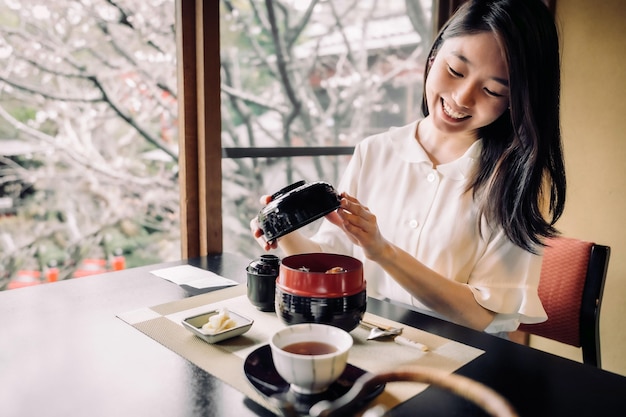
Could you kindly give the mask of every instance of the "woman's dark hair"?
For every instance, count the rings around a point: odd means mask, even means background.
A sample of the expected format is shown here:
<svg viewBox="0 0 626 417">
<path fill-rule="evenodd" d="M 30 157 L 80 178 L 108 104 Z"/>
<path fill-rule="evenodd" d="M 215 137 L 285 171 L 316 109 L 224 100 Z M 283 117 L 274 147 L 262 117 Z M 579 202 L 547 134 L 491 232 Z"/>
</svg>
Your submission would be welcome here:
<svg viewBox="0 0 626 417">
<path fill-rule="evenodd" d="M 480 203 L 480 210 L 490 224 L 500 224 L 513 243 L 536 254 L 536 245 L 542 245 L 543 238 L 559 234 L 554 225 L 564 211 L 566 183 L 560 131 L 560 60 L 558 35 L 553 16 L 540 0 L 471 0 L 461 6 L 440 31 L 433 44 L 429 57 L 424 79 L 425 84 L 432 60 L 445 40 L 454 37 L 490 32 L 495 34 L 505 53 L 509 73 L 510 97 L 510 109 L 494 122 L 479 131 L 483 144 L 479 168 L 468 186 Z M 421 108 L 425 116 L 429 114 L 425 93 Z"/>
</svg>

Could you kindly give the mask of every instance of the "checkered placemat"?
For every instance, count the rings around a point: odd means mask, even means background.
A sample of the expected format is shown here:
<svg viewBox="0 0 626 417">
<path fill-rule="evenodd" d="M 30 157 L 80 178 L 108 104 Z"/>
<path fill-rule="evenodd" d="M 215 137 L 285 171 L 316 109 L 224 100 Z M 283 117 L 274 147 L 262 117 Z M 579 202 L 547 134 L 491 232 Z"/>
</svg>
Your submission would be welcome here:
<svg viewBox="0 0 626 417">
<path fill-rule="evenodd" d="M 119 318 L 214 376 L 231 385 L 261 405 L 275 412 L 271 405 L 251 386 L 243 372 L 243 364 L 246 357 L 257 348 L 268 343 L 270 336 L 284 325 L 274 313 L 260 312 L 247 300 L 245 284 L 228 288 L 155 306 L 118 314 Z M 349 363 L 373 373 L 415 366 L 430 367 L 452 372 L 484 353 L 482 350 L 367 313 L 364 320 L 382 325 L 403 327 L 402 335 L 428 346 L 429 350 L 425 352 L 419 349 L 398 344 L 391 341 L 366 341 L 369 331 L 359 326 L 351 332 L 354 339 L 354 345 L 349 354 Z M 181 323 L 185 318 L 224 307 L 255 321 L 248 333 L 213 345 L 207 343 L 183 327 Z M 417 394 L 427 387 L 423 383 L 390 383 L 374 402 L 391 408 Z"/>
</svg>

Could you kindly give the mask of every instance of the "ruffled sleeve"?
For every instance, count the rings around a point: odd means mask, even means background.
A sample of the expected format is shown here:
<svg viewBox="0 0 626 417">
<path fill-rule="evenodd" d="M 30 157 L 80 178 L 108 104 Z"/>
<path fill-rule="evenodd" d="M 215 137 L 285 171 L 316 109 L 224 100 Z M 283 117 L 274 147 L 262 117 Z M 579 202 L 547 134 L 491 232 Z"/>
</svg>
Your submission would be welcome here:
<svg viewBox="0 0 626 417">
<path fill-rule="evenodd" d="M 476 265 L 469 278 L 467 284 L 473 293 L 477 302 L 484 307 L 497 313 L 495 318 L 485 331 L 492 333 L 515 330 L 520 323 L 538 323 L 547 320 L 547 315 L 538 296 L 538 286 L 541 269 L 542 255 L 534 255 L 513 244 L 501 231 L 492 239 L 483 255 Z"/>
</svg>

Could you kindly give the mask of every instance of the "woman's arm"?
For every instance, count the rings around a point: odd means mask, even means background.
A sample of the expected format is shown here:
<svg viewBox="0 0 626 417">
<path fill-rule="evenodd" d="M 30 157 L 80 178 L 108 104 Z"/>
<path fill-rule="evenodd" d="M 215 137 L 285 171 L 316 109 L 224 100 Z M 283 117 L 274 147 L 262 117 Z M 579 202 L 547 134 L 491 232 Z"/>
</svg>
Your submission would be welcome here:
<svg viewBox="0 0 626 417">
<path fill-rule="evenodd" d="M 379 231 L 376 218 L 367 208 L 363 206 L 353 197 L 343 194 L 340 208 L 335 216 L 330 220 L 345 231 L 353 243 L 360 246 L 363 250 L 366 257 L 377 263 L 399 284 L 412 295 L 434 311 L 457 323 L 482 331 L 494 320 L 495 313 L 484 308 L 476 300 L 470 288 L 466 285 L 452 280 L 437 273 L 420 262 L 408 253 L 386 240 Z"/>
<path fill-rule="evenodd" d="M 376 262 L 405 289 L 413 296 L 419 299 L 423 304 L 456 323 L 482 331 L 494 320 L 495 313 L 481 306 L 476 300 L 470 288 L 466 285 L 446 278 L 427 267 L 409 254 L 396 246 L 388 243 L 382 253 L 375 258 L 369 258 Z"/>
</svg>

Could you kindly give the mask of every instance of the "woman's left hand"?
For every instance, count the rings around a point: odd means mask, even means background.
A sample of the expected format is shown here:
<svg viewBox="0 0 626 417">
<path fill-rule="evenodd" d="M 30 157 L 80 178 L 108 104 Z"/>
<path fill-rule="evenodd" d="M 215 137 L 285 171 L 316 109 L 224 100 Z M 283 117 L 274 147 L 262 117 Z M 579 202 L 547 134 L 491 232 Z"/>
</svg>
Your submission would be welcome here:
<svg viewBox="0 0 626 417">
<path fill-rule="evenodd" d="M 342 193 L 341 205 L 339 209 L 327 217 L 329 221 L 343 229 L 352 242 L 362 248 L 366 257 L 375 261 L 383 255 L 385 249 L 389 243 L 381 234 L 379 230 L 376 217 L 368 208 L 364 206 L 355 198 L 346 193 Z"/>
</svg>

